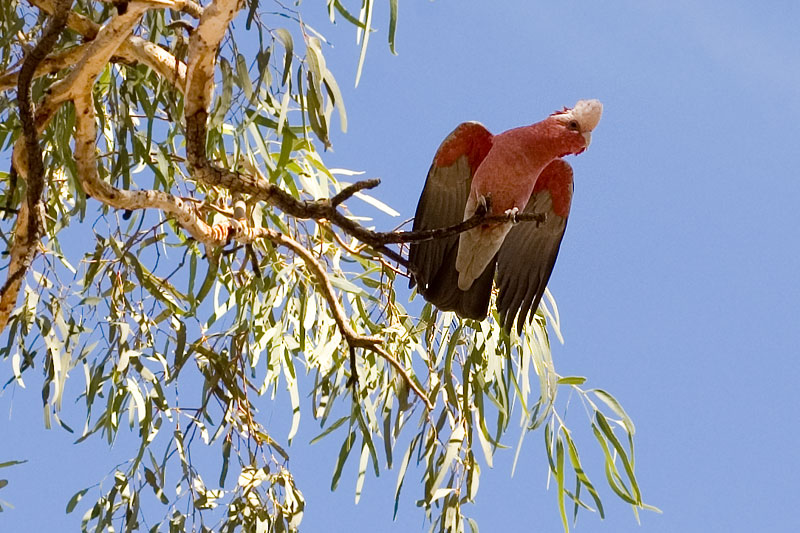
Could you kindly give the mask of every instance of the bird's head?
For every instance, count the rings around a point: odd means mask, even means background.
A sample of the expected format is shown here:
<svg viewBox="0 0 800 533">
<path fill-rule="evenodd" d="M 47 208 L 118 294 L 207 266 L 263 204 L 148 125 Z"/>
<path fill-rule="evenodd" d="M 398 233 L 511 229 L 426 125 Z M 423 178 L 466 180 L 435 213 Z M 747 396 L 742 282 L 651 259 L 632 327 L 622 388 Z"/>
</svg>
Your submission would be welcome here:
<svg viewBox="0 0 800 533">
<path fill-rule="evenodd" d="M 592 132 L 599 122 L 602 115 L 603 107 L 601 101 L 594 100 L 579 100 L 572 109 L 565 108 L 552 114 L 551 118 L 563 129 L 561 133 L 569 145 L 569 153 L 578 154 L 584 151 L 590 145 Z"/>
</svg>

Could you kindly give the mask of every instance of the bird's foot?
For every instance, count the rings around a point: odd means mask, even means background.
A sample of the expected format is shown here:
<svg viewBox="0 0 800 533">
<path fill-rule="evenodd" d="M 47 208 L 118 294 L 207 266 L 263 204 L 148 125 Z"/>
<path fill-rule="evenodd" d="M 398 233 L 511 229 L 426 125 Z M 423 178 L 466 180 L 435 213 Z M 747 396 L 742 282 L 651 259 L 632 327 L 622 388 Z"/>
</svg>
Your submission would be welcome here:
<svg viewBox="0 0 800 533">
<path fill-rule="evenodd" d="M 517 224 L 518 222 L 517 216 L 519 212 L 519 210 L 516 206 L 512 208 L 505 211 L 506 215 L 512 223 L 513 224 Z"/>
<path fill-rule="evenodd" d="M 491 195 L 479 195 L 478 197 L 476 209 L 474 215 L 484 216 L 490 212 L 491 206 Z"/>
</svg>

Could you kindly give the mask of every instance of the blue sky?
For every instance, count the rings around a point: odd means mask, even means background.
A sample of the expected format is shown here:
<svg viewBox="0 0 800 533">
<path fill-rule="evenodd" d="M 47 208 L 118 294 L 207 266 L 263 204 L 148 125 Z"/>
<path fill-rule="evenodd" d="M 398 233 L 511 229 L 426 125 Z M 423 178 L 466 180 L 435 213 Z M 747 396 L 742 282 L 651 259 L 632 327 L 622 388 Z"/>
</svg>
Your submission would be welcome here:
<svg viewBox="0 0 800 533">
<path fill-rule="evenodd" d="M 800 519 L 796 513 L 800 406 L 795 390 L 800 367 L 800 273 L 797 148 L 800 131 L 800 39 L 797 32 L 800 3 L 772 1 L 769 9 L 749 2 L 594 2 L 438 0 L 400 3 L 397 58 L 385 46 L 386 7 L 381 5 L 360 87 L 352 88 L 358 54 L 350 25 L 331 27 L 313 2 L 303 3 L 304 16 L 336 46 L 325 54 L 345 93 L 350 128 L 346 135 L 333 129 L 334 151 L 325 156 L 329 166 L 357 169 L 384 181 L 374 194 L 411 218 L 435 149 L 447 133 L 462 120 L 478 120 L 495 132 L 540 120 L 554 110 L 583 98 L 600 98 L 606 109 L 588 152 L 570 160 L 575 170 L 575 195 L 568 229 L 550 286 L 559 304 L 566 344 L 553 346 L 559 373 L 588 376 L 590 385 L 610 390 L 623 404 L 637 424 L 637 472 L 645 500 L 665 513 L 643 513 L 640 528 L 629 509 L 603 488 L 607 520 L 583 513 L 577 531 L 798 531 Z M 101 443 L 82 443 L 80 453 L 103 460 L 88 467 L 58 458 L 74 439 L 60 430 L 43 431 L 36 386 L 1 396 L 3 434 L 0 459 L 30 457 L 31 463 L 2 473 L 13 482 L 0 496 L 13 502 L 17 510 L 0 515 L 0 531 L 25 531 L 32 526 L 78 525 L 80 512 L 64 523 L 63 510 L 70 495 L 105 474 L 124 449 L 108 451 Z M 315 429 L 307 426 L 292 445 L 292 467 L 308 501 L 303 531 L 423 531 L 413 474 L 407 478 L 397 523 L 391 521 L 395 472 L 369 478 L 359 506 L 353 506 L 354 467 L 347 470 L 336 493 L 328 491 L 339 442 L 306 446 Z M 515 478 L 510 478 L 511 451 L 498 454 L 494 469 L 484 468 L 477 504 L 466 510 L 487 531 L 560 531 L 554 491 L 546 488 L 546 460 L 540 434 L 528 437 Z M 593 462 L 588 473 L 602 486 L 601 464 Z M 399 221 L 381 218 L 375 223 L 387 229 Z M 272 406 L 278 424 L 283 405 Z"/>
</svg>

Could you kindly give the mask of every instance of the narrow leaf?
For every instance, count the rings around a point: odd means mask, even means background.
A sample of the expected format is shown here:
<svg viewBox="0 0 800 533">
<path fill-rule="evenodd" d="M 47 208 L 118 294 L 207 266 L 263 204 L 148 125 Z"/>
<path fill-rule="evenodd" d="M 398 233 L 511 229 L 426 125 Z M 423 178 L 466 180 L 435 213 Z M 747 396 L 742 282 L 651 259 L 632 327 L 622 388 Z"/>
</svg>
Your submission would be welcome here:
<svg viewBox="0 0 800 533">
<path fill-rule="evenodd" d="M 344 465 L 356 440 L 356 432 L 351 431 L 341 446 L 337 460 L 331 484 L 331 491 L 336 490 Z"/>
<path fill-rule="evenodd" d="M 556 440 L 556 471 L 555 475 L 557 483 L 557 497 L 559 510 L 562 520 L 563 527 L 565 532 L 569 533 L 569 524 L 566 512 L 564 494 L 565 496 L 564 453 L 564 446 L 560 434 Z"/>
<path fill-rule="evenodd" d="M 557 384 L 562 385 L 580 385 L 586 382 L 586 377 L 574 376 L 569 376 L 567 377 L 563 377 L 558 379 Z"/>
<path fill-rule="evenodd" d="M 641 503 L 641 496 L 634 472 L 626 451 L 617 438 L 604 415 L 596 410 L 596 420 L 601 430 L 605 436 L 612 445 L 620 457 L 624 468 L 631 483 L 631 488 L 633 492 L 633 496 L 637 505 Z"/>
<path fill-rule="evenodd" d="M 443 461 L 430 489 L 431 494 L 429 502 L 441 484 L 449 470 L 451 465 L 455 460 L 462 445 L 465 435 L 465 429 L 460 423 L 453 431 L 448 441 Z"/>
<path fill-rule="evenodd" d="M 395 44 L 396 32 L 397 27 L 398 7 L 398 0 L 389 0 L 390 10 L 390 16 L 388 38 L 389 47 L 392 54 L 397 55 Z"/>
<path fill-rule="evenodd" d="M 413 450 L 416 445 L 419 435 L 417 435 L 412 440 L 400 464 L 398 471 L 398 475 L 396 484 L 394 509 L 393 516 L 393 521 L 396 517 L 398 508 L 400 494 L 403 483 Z"/>
<path fill-rule="evenodd" d="M 281 42 L 285 51 L 284 68 L 282 81 L 282 85 L 286 85 L 287 80 L 290 75 L 290 70 L 292 65 L 293 55 L 293 40 L 289 31 L 283 28 L 274 29 L 276 36 Z"/>
<path fill-rule="evenodd" d="M 66 507 L 66 512 L 67 514 L 71 513 L 89 489 L 90 488 L 86 488 L 79 491 L 72 496 L 69 501 Z"/>
<path fill-rule="evenodd" d="M 635 427 L 632 420 L 625 411 L 619 402 L 609 393 L 601 389 L 591 389 L 593 393 L 619 416 L 621 417 L 627 431 L 631 436 L 635 434 Z"/>
<path fill-rule="evenodd" d="M 365 59 L 368 42 L 371 30 L 371 24 L 373 8 L 373 4 L 372 0 L 364 0 L 362 11 L 362 15 L 364 29 L 363 32 L 363 39 L 361 45 L 361 49 L 359 57 L 355 82 L 355 86 L 357 87 L 360 80 Z"/>
</svg>

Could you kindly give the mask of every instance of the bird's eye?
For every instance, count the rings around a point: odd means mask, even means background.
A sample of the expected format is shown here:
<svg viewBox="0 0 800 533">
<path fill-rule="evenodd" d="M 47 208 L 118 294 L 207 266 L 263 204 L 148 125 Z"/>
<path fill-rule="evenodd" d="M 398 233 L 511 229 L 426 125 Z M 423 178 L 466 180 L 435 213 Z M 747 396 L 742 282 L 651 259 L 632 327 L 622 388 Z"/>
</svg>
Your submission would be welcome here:
<svg viewBox="0 0 800 533">
<path fill-rule="evenodd" d="M 577 121 L 575 120 L 571 120 L 568 124 L 568 129 L 577 131 L 579 129 L 579 125 Z"/>
</svg>

